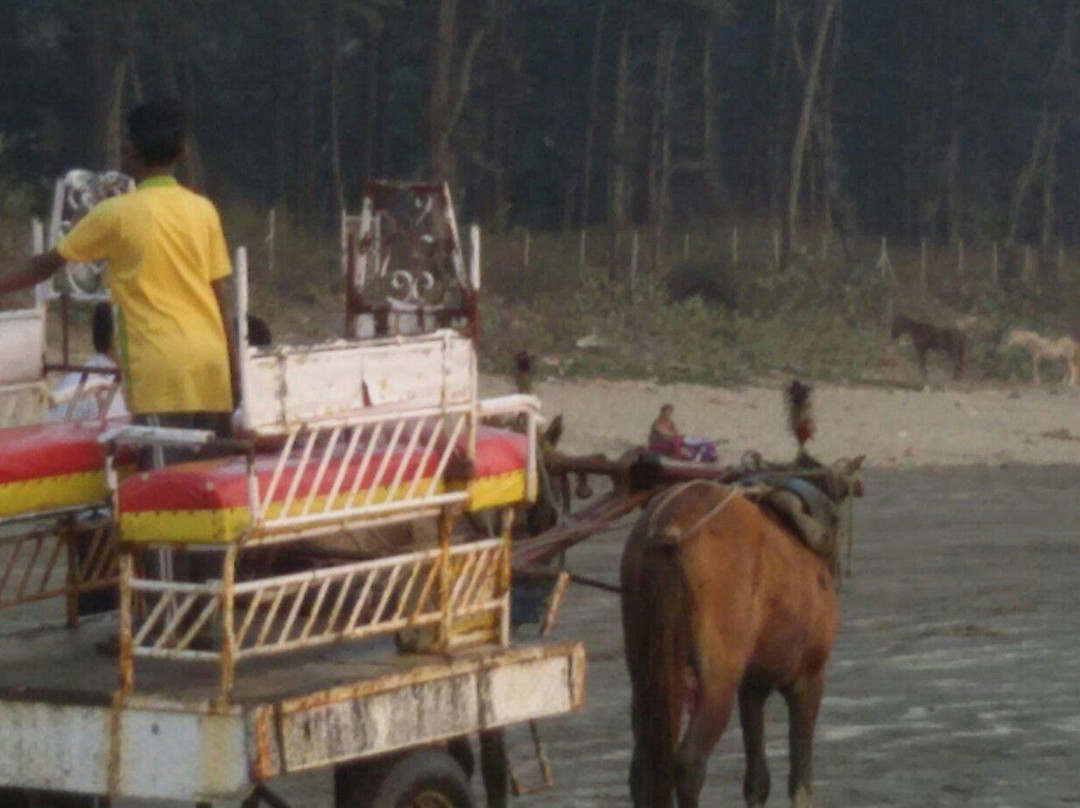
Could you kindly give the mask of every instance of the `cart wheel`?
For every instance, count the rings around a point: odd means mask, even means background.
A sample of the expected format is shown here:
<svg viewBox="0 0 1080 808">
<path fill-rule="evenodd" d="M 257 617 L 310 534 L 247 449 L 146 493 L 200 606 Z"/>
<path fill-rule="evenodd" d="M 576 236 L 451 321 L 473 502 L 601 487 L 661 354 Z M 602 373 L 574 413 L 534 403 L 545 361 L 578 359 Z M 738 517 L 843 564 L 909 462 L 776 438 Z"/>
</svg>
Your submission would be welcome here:
<svg viewBox="0 0 1080 808">
<path fill-rule="evenodd" d="M 386 760 L 346 767 L 338 767 L 335 778 L 335 808 L 477 808 L 464 772 L 458 762 L 445 751 L 438 749 L 422 749 Z"/>
</svg>

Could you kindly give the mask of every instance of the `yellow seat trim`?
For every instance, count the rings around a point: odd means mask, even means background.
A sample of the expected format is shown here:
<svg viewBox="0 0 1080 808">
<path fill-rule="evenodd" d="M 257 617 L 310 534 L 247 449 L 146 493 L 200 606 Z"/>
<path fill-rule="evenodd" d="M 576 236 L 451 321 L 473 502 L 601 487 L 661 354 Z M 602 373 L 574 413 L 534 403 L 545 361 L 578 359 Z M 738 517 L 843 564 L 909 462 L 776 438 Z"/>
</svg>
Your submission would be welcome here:
<svg viewBox="0 0 1080 808">
<path fill-rule="evenodd" d="M 519 470 L 509 472 L 476 479 L 471 486 L 471 493 L 468 506 L 468 510 L 472 512 L 493 508 L 519 504 L 526 500 L 526 476 L 524 471 Z"/>
<path fill-rule="evenodd" d="M 53 510 L 106 503 L 108 493 L 104 473 L 100 470 L 51 476 L 0 484 L 0 519 Z"/>
<path fill-rule="evenodd" d="M 165 544 L 226 545 L 241 539 L 252 521 L 247 505 L 230 508 L 215 509 L 122 512 L 119 519 L 120 534 L 123 541 L 133 543 Z M 520 470 L 475 480 L 472 484 L 468 510 L 475 511 L 517 504 L 525 499 L 526 482 L 524 472 Z M 288 516 L 299 516 L 304 509 L 307 497 L 297 497 L 289 509 Z M 388 502 L 388 489 L 379 488 L 371 501 L 373 505 Z M 283 517 L 283 503 L 275 503 L 270 507 L 268 519 Z M 326 506 L 327 496 L 314 498 L 311 511 L 317 512 Z M 349 494 L 338 494 L 331 510 L 344 508 Z M 438 484 L 435 489 L 436 494 L 466 488 Z M 417 484 L 417 490 L 426 492 L 432 478 L 424 478 Z M 403 499 L 410 486 L 402 485 L 397 499 Z"/>
</svg>

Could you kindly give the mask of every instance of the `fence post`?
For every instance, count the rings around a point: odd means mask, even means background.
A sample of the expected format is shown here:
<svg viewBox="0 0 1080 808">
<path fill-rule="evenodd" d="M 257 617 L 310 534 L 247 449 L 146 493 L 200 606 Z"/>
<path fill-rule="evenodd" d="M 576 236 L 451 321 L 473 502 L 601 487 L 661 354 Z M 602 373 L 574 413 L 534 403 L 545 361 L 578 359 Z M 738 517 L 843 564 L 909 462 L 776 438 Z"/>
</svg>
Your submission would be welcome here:
<svg viewBox="0 0 1080 808">
<path fill-rule="evenodd" d="M 739 237 L 738 228 L 737 224 L 732 226 L 732 264 L 733 268 L 738 266 L 739 262 Z"/>
<path fill-rule="evenodd" d="M 271 208 L 269 212 L 268 221 L 268 233 L 266 239 L 268 250 L 268 266 L 269 278 L 272 286 L 275 277 L 276 265 L 276 208 Z M 345 214 L 343 212 L 342 217 L 342 226 L 344 231 Z"/>
<path fill-rule="evenodd" d="M 631 249 L 630 274 L 630 288 L 631 298 L 633 299 L 636 283 L 638 268 L 639 246 L 639 234 L 637 228 L 632 232 Z"/>
<path fill-rule="evenodd" d="M 683 260 L 688 262 L 690 253 L 690 236 L 689 232 L 685 232 L 683 239 Z"/>
<path fill-rule="evenodd" d="M 529 271 L 530 267 L 530 231 L 526 228 L 524 237 L 523 258 L 523 265 L 525 272 Z"/>
<path fill-rule="evenodd" d="M 617 282 L 618 278 L 617 270 L 620 244 L 621 240 L 621 232 L 617 229 L 613 229 L 611 238 L 609 242 L 610 246 L 609 263 L 609 279 L 613 282 Z"/>
<path fill-rule="evenodd" d="M 1025 284 L 1032 282 L 1032 249 L 1030 244 L 1025 244 L 1025 252 L 1023 272 L 1024 274 L 1023 279 Z"/>
<path fill-rule="evenodd" d="M 965 247 L 963 239 L 960 239 L 958 243 L 958 278 L 963 279 L 965 272 Z"/>
<path fill-rule="evenodd" d="M 999 247 L 998 241 L 994 241 L 992 248 L 992 282 L 996 289 L 999 285 L 1000 281 Z"/>
<path fill-rule="evenodd" d="M 1062 283 L 1064 279 L 1065 250 L 1063 242 L 1059 242 L 1057 257 L 1057 283 Z"/>
<path fill-rule="evenodd" d="M 773 229 L 774 263 L 776 268 L 779 269 L 781 260 L 781 238 L 779 229 Z"/>
<path fill-rule="evenodd" d="M 583 274 L 586 262 L 586 232 L 583 228 L 580 233 L 579 253 L 578 264 L 579 274 Z"/>
<path fill-rule="evenodd" d="M 927 240 L 924 236 L 921 240 L 919 277 L 919 290 L 920 298 L 925 301 L 928 295 L 928 257 L 927 253 L 928 249 Z"/>
<path fill-rule="evenodd" d="M 886 236 L 881 238 L 881 252 L 876 266 L 880 273 L 882 280 L 891 284 L 895 279 L 895 275 L 888 252 Z"/>
<path fill-rule="evenodd" d="M 827 225 L 823 231 L 823 239 L 822 250 L 823 260 L 828 261 L 830 257 L 830 250 L 831 228 Z"/>
</svg>

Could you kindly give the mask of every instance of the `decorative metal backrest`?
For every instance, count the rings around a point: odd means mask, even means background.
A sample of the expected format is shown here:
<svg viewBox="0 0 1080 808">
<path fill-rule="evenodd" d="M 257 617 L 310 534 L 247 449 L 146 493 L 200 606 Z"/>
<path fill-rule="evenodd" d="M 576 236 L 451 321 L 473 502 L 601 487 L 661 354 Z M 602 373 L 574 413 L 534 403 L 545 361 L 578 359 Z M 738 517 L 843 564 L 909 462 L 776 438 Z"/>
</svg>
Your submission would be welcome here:
<svg viewBox="0 0 1080 808">
<path fill-rule="evenodd" d="M 467 261 L 447 184 L 398 183 L 376 181 L 368 182 L 360 215 L 342 214 L 343 268 L 346 280 L 348 336 L 362 338 L 421 334 L 454 326 L 474 336 L 477 324 L 476 304 L 479 287 L 479 230 L 471 229 L 471 253 Z"/>
<path fill-rule="evenodd" d="M 136 187 L 133 179 L 119 172 L 109 171 L 98 173 L 83 169 L 75 169 L 68 172 L 56 184 L 48 234 L 48 247 L 55 247 L 70 230 L 95 206 L 106 199 L 130 192 Z M 42 286 L 40 294 L 49 299 L 66 292 L 74 299 L 90 301 L 107 300 L 103 281 L 104 263 L 71 264 L 66 265 L 64 279 L 64 288 L 58 289 L 56 281 Z"/>
</svg>

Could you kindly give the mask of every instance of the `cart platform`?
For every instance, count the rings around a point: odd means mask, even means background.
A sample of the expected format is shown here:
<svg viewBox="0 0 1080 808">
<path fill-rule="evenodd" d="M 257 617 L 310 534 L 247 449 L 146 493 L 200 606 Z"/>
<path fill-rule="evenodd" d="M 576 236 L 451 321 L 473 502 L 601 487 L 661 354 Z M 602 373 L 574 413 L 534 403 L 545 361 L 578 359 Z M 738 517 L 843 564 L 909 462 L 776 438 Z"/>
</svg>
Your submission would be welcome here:
<svg viewBox="0 0 1080 808">
<path fill-rule="evenodd" d="M 482 647 L 445 654 L 396 654 L 388 643 L 332 647 L 309 653 L 252 661 L 239 667 L 231 701 L 222 705 L 214 665 L 179 667 L 152 659 L 140 664 L 140 690 L 120 701 L 117 696 L 117 663 L 94 647 L 116 630 L 113 617 L 87 620 L 79 631 L 47 625 L 0 634 L 0 738 L 0 787 L 198 801 L 243 798 L 258 781 L 573 711 L 583 704 L 585 660 L 582 644 L 529 645 L 514 648 Z"/>
</svg>

